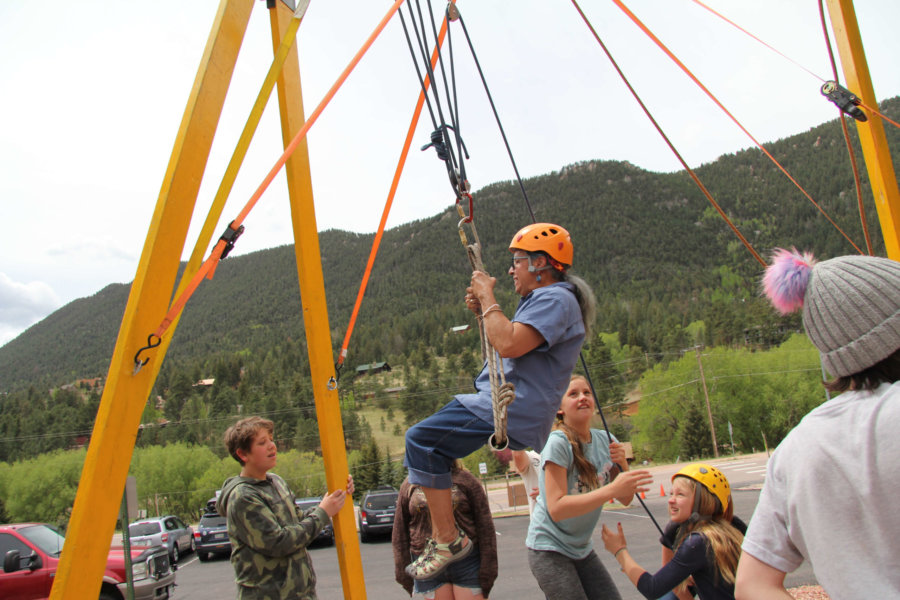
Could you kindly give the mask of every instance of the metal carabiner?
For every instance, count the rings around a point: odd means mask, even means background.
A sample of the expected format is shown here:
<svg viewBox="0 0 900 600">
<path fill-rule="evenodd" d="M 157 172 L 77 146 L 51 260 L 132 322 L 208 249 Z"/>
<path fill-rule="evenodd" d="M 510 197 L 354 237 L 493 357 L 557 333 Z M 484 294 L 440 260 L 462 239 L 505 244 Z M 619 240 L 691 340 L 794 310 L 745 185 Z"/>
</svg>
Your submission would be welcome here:
<svg viewBox="0 0 900 600">
<path fill-rule="evenodd" d="M 472 223 L 474 218 L 474 204 L 472 195 L 468 191 L 464 191 L 457 197 L 456 204 L 458 213 L 462 218 L 457 226 L 460 227 L 464 223 Z M 469 211 L 467 216 L 460 204 L 460 200 L 464 197 L 468 198 Z"/>
</svg>

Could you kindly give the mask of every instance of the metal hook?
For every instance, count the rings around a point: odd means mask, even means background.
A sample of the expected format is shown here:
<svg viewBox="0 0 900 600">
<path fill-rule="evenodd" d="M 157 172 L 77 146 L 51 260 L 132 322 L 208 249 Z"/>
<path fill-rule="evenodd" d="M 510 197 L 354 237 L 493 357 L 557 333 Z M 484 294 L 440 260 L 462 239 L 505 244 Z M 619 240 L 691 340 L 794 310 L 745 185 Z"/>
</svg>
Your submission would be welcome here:
<svg viewBox="0 0 900 600">
<path fill-rule="evenodd" d="M 337 382 L 334 376 L 331 376 L 327 384 L 327 388 L 330 392 L 331 391 L 335 390 L 337 387 Z"/>
<path fill-rule="evenodd" d="M 141 360 L 140 356 L 143 351 L 158 347 L 161 343 L 161 338 L 154 334 L 150 334 L 147 339 L 147 345 L 139 349 L 134 356 L 134 360 L 135 366 L 134 365 L 133 375 L 136 375 L 141 369 L 145 365 L 150 361 L 149 357 Z M 157 340 L 154 344 L 153 339 L 155 336 Z"/>
</svg>

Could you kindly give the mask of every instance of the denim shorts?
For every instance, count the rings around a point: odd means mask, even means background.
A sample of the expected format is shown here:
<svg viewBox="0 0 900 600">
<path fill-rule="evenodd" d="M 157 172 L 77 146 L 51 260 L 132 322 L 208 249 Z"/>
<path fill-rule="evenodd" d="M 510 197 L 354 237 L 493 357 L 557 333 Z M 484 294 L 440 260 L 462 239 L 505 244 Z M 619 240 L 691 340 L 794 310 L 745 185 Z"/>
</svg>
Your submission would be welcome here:
<svg viewBox="0 0 900 600">
<path fill-rule="evenodd" d="M 478 546 L 474 545 L 469 555 L 462 559 L 451 564 L 443 571 L 433 578 L 424 580 L 414 580 L 414 594 L 426 594 L 433 591 L 446 584 L 451 584 L 473 590 L 473 593 L 482 591 L 479 579 L 481 558 Z M 418 557 L 414 554 L 413 561 Z"/>
<path fill-rule="evenodd" d="M 483 420 L 463 406 L 458 400 L 454 399 L 438 411 L 410 428 L 406 435 L 406 450 L 404 464 L 409 468 L 409 480 L 411 484 L 438 489 L 449 489 L 451 485 L 451 467 L 455 459 L 467 456 L 485 444 L 494 432 L 493 424 Z"/>
</svg>

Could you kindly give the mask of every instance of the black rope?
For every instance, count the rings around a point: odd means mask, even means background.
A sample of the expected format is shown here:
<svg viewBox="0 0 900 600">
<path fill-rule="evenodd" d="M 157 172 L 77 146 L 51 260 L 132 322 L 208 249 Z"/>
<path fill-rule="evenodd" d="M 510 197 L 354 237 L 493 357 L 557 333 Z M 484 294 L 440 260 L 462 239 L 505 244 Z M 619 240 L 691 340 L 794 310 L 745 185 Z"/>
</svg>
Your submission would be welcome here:
<svg viewBox="0 0 900 600">
<path fill-rule="evenodd" d="M 518 169 L 502 124 L 479 61 L 463 19 L 460 13 L 458 18 L 480 77 L 484 89 L 496 121 L 519 185 L 527 208 L 533 223 L 537 222 L 521 177 Z"/>
<path fill-rule="evenodd" d="M 405 20 L 403 17 L 402 11 L 398 11 L 403 29 L 406 37 L 411 56 L 422 91 L 425 92 L 425 85 L 423 76 L 422 76 L 413 46 Z M 432 123 L 433 129 L 437 129 L 438 125 L 435 116 L 434 110 L 432 107 L 429 95 L 425 93 L 424 97 Z"/>
<path fill-rule="evenodd" d="M 461 143 L 459 125 L 456 117 L 458 116 L 458 106 L 454 109 L 454 101 L 456 97 L 456 90 L 454 81 L 453 93 L 451 96 L 449 83 L 444 62 L 443 53 L 438 50 L 438 58 L 437 63 L 441 72 L 445 96 L 447 100 L 448 110 L 458 147 Z M 438 33 L 431 0 L 427 0 L 427 4 L 432 32 L 435 42 L 437 47 Z M 461 147 L 460 151 L 457 155 L 459 159 L 458 167 L 460 172 L 460 182 L 463 186 L 467 186 L 465 174 L 465 165 L 462 159 Z M 450 147 L 451 141 L 445 128 L 445 141 Z M 450 54 L 451 66 L 452 69 L 452 47 L 448 46 L 448 53 Z M 450 28 L 448 23 L 447 31 L 448 45 L 450 38 Z M 434 86 L 438 85 L 435 79 Z M 466 191 L 463 188 L 458 191 Z M 437 93 L 436 86 L 434 91 Z"/>
<path fill-rule="evenodd" d="M 416 11 L 418 14 L 418 24 L 416 21 L 416 16 L 412 9 L 412 5 L 410 1 L 410 17 L 419 47 L 419 52 L 422 58 L 425 71 L 431 83 L 431 87 L 438 116 L 438 121 L 435 125 L 435 130 L 442 129 L 446 122 L 443 113 L 440 96 L 438 90 L 438 82 L 431 64 L 430 56 L 428 52 L 429 43 L 420 4 L 418 0 L 416 0 Z M 435 38 L 435 47 L 437 51 L 438 62 L 442 63 L 442 54 L 441 50 L 437 45 L 437 38 Z M 456 159 L 451 150 L 450 155 L 453 167 L 456 168 Z M 443 130 L 441 134 L 445 136 L 445 145 L 449 142 L 449 138 Z M 424 91 L 424 82 L 421 83 Z"/>
<path fill-rule="evenodd" d="M 428 51 L 429 41 L 420 3 L 416 0 L 416 10 L 414 13 L 411 1 L 407 3 L 412 27 L 415 34 L 419 53 L 422 57 L 425 72 L 431 84 L 437 118 L 432 110 L 428 92 L 418 64 L 418 58 L 414 49 L 407 26 L 401 12 L 401 20 L 422 90 L 427 100 L 432 120 L 433 130 L 430 143 L 423 146 L 422 150 L 434 146 L 440 159 L 445 162 L 451 185 L 458 198 L 467 187 L 460 175 L 466 171 L 462 162 L 462 148 L 459 162 L 454 152 L 448 129 L 452 129 L 458 139 L 459 138 L 453 117 L 454 111 L 447 85 L 446 72 L 443 67 L 443 54 L 437 45 L 438 35 L 433 20 L 433 13 L 429 4 L 429 10 L 432 17 L 432 27 L 437 55 L 437 60 L 441 67 L 451 124 L 447 125 L 442 107 L 438 84 Z M 460 174 L 456 173 L 458 165 Z"/>
<path fill-rule="evenodd" d="M 450 4 L 444 13 L 448 23 L 447 32 L 448 53 L 450 64 L 451 86 L 453 92 L 453 96 L 451 108 L 455 130 L 454 130 L 457 146 L 457 153 L 460 157 L 464 156 L 469 160 L 469 156 L 465 148 L 460 131 L 460 127 L 459 106 L 456 81 L 454 55 L 452 41 L 452 28 L 449 26 L 450 22 Z M 464 191 L 468 191 L 468 181 L 465 170 L 465 162 L 460 160 L 460 178 L 462 183 L 465 187 Z M 429 9 L 431 8 L 431 4 L 429 0 Z"/>
<path fill-rule="evenodd" d="M 580 352 L 579 355 L 589 387 L 594 398 L 597 411 L 600 415 L 603 426 L 607 434 L 609 440 L 612 441 L 612 436 L 608 426 L 592 381 L 589 370 L 586 363 L 583 352 Z M 661 535 L 665 535 L 659 524 L 642 499 L 639 494 L 635 493 L 636 497 L 653 523 Z"/>
</svg>

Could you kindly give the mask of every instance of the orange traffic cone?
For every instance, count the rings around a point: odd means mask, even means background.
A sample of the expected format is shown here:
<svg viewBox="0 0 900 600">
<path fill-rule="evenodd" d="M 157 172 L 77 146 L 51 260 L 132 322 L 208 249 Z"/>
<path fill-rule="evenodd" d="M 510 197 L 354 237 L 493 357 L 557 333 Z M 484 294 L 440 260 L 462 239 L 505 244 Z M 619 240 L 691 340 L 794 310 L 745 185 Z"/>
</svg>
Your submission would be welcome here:
<svg viewBox="0 0 900 600">
<path fill-rule="evenodd" d="M 660 497 L 665 497 L 666 494 L 665 493 L 663 484 L 660 484 Z"/>
</svg>

